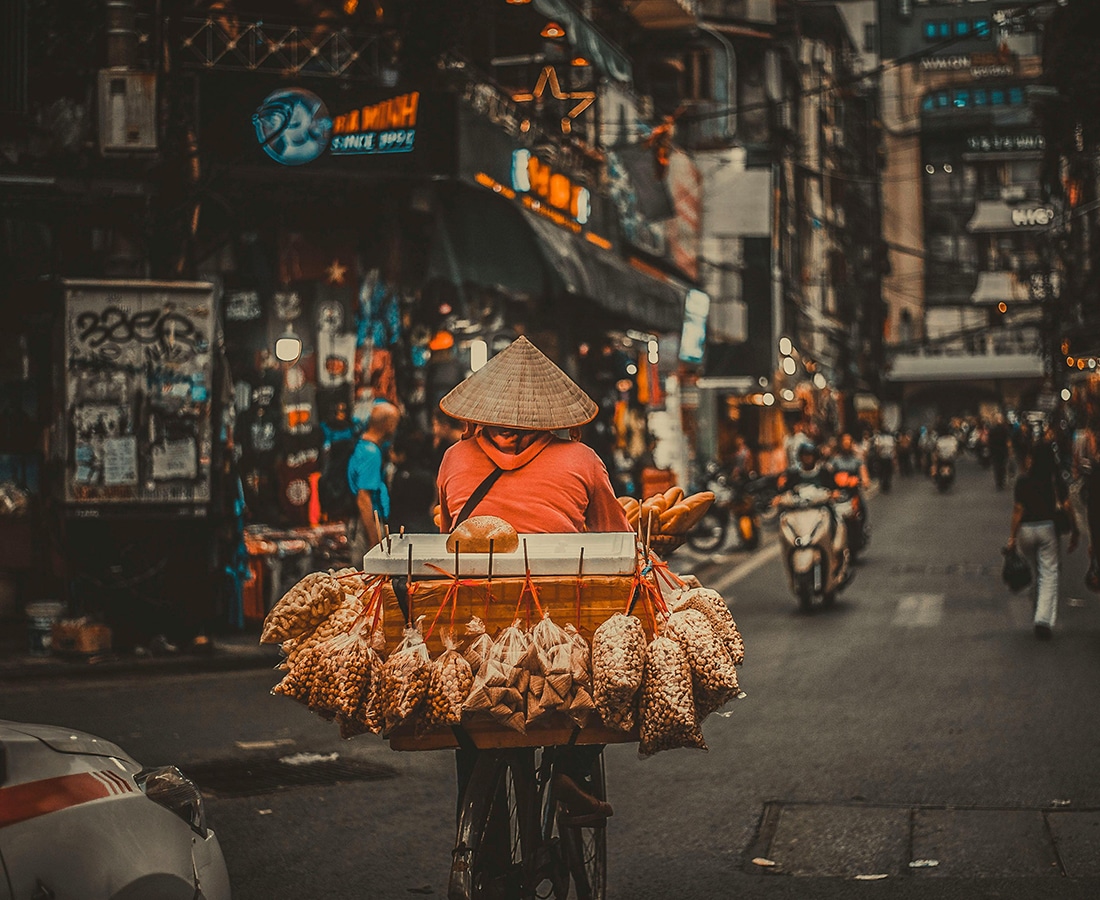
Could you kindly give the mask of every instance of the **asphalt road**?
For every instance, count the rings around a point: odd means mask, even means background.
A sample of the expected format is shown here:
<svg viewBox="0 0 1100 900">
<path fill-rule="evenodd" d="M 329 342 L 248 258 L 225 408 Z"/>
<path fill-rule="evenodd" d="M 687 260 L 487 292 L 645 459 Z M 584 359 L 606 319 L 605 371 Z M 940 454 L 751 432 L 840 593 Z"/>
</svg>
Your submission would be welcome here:
<svg viewBox="0 0 1100 900">
<path fill-rule="evenodd" d="M 1100 675 L 1100 599 L 1084 589 L 1085 550 L 1065 556 L 1059 620 L 1051 643 L 1033 638 L 1028 597 L 1008 594 L 999 580 L 1000 550 L 1007 534 L 1011 494 L 994 492 L 990 473 L 964 460 L 955 489 L 941 496 L 926 479 L 895 479 L 894 491 L 871 500 L 872 546 L 833 610 L 801 615 L 785 582 L 770 531 L 756 554 L 729 552 L 704 560 L 678 550 L 672 566 L 724 591 L 748 646 L 740 680 L 748 696 L 708 719 L 704 729 L 710 752 L 674 751 L 643 760 L 627 745 L 607 748 L 609 790 L 616 812 L 609 826 L 610 896 L 623 898 L 736 897 L 1016 898 L 1100 896 L 1100 724 L 1093 712 Z M 341 743 L 333 728 L 286 699 L 268 695 L 278 673 L 254 671 L 71 681 L 4 687 L 0 716 L 70 725 L 116 740 L 144 763 L 197 767 L 214 761 L 271 759 L 305 753 L 370 765 L 378 778 L 345 784 L 274 789 L 243 797 L 211 796 L 209 820 L 220 836 L 238 899 L 444 896 L 453 835 L 453 761 L 449 753 L 397 754 L 372 735 Z"/>
</svg>

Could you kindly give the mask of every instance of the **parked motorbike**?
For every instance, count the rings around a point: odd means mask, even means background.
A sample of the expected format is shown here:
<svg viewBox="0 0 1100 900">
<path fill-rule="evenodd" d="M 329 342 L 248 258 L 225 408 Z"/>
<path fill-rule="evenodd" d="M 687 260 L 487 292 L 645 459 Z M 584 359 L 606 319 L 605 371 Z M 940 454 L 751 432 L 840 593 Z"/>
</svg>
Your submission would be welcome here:
<svg viewBox="0 0 1100 900">
<path fill-rule="evenodd" d="M 801 610 L 810 611 L 816 603 L 829 607 L 835 602 L 836 595 L 850 580 L 850 552 L 848 544 L 848 530 L 842 517 L 835 513 L 831 491 L 814 485 L 800 485 L 779 497 L 779 532 L 788 579 Z"/>
<path fill-rule="evenodd" d="M 870 529 L 867 523 L 866 507 L 862 493 L 859 488 L 859 479 L 856 475 L 840 471 L 835 477 L 841 494 L 835 503 L 835 509 L 847 528 L 850 554 L 853 562 L 870 541 Z"/>
<path fill-rule="evenodd" d="M 704 516 L 689 532 L 686 542 L 695 550 L 701 553 L 712 553 L 724 546 L 731 526 L 735 527 L 740 546 L 748 550 L 754 550 L 760 544 L 761 520 L 755 491 L 763 489 L 767 480 L 763 478 L 751 479 L 732 478 L 713 463 L 707 466 L 704 481 L 705 489 L 715 493 L 715 500 Z"/>
</svg>

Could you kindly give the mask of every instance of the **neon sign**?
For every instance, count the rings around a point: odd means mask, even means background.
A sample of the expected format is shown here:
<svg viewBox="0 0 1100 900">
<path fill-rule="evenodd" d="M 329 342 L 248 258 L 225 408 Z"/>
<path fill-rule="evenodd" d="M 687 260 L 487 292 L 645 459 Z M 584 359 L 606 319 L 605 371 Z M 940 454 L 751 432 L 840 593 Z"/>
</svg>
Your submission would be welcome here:
<svg viewBox="0 0 1100 900">
<path fill-rule="evenodd" d="M 516 149 L 512 155 L 512 186 L 518 192 L 532 195 L 559 212 L 566 214 L 576 222 L 582 225 L 588 222 L 591 211 L 589 189 L 575 183 L 567 175 L 555 171 L 527 149 Z"/>
<path fill-rule="evenodd" d="M 251 118 L 257 139 L 265 153 L 277 163 L 288 166 L 296 166 L 311 162 L 322 154 L 328 145 L 333 125 L 324 102 L 312 92 L 298 88 L 276 90 L 267 96 Z"/>
<path fill-rule="evenodd" d="M 388 100 L 356 109 L 333 118 L 331 152 L 335 155 L 350 155 L 400 153 L 411 152 L 414 148 L 420 92 L 411 92 Z"/>
<path fill-rule="evenodd" d="M 281 165 L 296 166 L 311 162 L 328 150 L 333 156 L 408 153 L 414 150 L 420 93 L 412 92 L 331 117 L 323 101 L 310 91 L 298 88 L 276 90 L 267 96 L 252 117 L 257 140 L 266 154 Z"/>
<path fill-rule="evenodd" d="M 516 103 L 532 102 L 541 103 L 548 87 L 553 99 L 564 101 L 576 101 L 576 105 L 570 109 L 560 121 L 561 129 L 564 134 L 572 133 L 572 120 L 591 106 L 595 100 L 595 91 L 576 91 L 564 92 L 561 87 L 556 70 L 553 66 L 549 65 L 544 67 L 533 89 L 529 92 L 514 93 L 512 98 Z"/>
</svg>

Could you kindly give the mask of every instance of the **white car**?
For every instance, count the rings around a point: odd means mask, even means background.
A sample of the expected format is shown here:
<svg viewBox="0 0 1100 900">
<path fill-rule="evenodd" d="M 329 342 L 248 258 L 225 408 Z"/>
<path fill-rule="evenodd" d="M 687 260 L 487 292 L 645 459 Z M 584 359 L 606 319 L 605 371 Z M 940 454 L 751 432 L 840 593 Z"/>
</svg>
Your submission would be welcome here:
<svg viewBox="0 0 1100 900">
<path fill-rule="evenodd" d="M 0 900 L 230 900 L 229 876 L 217 837 L 206 825 L 203 800 L 197 787 L 175 767 L 145 769 L 115 744 L 88 734 L 54 726 L 0 721 Z"/>
</svg>

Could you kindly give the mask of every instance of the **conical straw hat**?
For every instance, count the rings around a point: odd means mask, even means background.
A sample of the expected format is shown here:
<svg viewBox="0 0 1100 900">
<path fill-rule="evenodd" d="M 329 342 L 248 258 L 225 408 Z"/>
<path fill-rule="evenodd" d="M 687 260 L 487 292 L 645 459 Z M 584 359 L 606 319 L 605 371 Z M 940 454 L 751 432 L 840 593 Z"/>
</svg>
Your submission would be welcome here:
<svg viewBox="0 0 1100 900">
<path fill-rule="evenodd" d="M 599 411 L 596 403 L 558 367 L 525 337 L 521 336 L 506 349 L 489 360 L 486 365 L 457 386 L 440 401 L 440 410 L 454 418 L 481 424 L 535 430 L 557 430 L 575 427 L 591 421 Z"/>
</svg>

